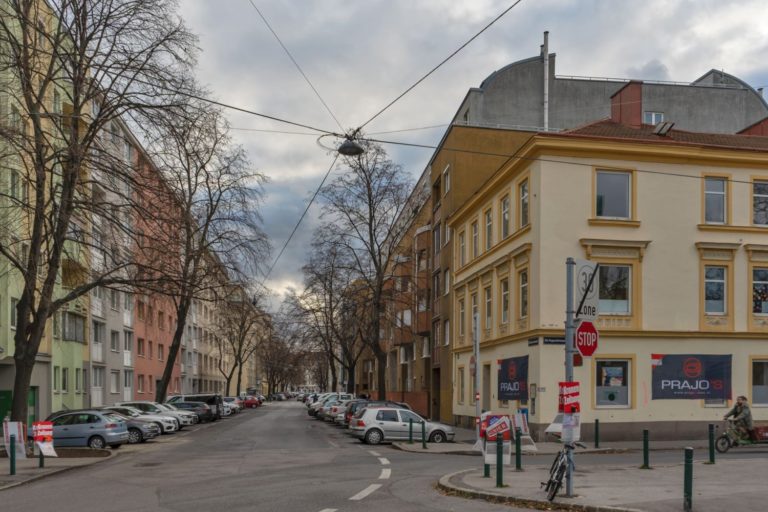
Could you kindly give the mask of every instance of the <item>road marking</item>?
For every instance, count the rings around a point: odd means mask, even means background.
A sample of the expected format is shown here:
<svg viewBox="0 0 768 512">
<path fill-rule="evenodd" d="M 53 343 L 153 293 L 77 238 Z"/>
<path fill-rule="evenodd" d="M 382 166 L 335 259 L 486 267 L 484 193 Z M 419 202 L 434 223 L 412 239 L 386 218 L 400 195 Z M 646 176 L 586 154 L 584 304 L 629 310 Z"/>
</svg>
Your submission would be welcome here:
<svg viewBox="0 0 768 512">
<path fill-rule="evenodd" d="M 367 488 L 350 498 L 349 499 L 353 501 L 360 501 L 374 492 L 382 486 L 381 484 L 370 484 Z"/>
<path fill-rule="evenodd" d="M 333 447 L 337 449 L 341 448 L 340 447 L 338 444 L 331 440 L 327 440 L 328 443 Z"/>
<path fill-rule="evenodd" d="M 369 451 L 370 454 L 376 457 L 379 457 L 380 455 L 381 454 L 375 451 Z"/>
<path fill-rule="evenodd" d="M 379 475 L 379 479 L 389 479 L 391 476 L 391 469 L 389 468 L 382 468 L 382 471 L 380 477 Z"/>
<path fill-rule="evenodd" d="M 333 509 L 327 508 L 320 511 L 321 512 L 336 512 L 337 510 L 338 509 Z"/>
<path fill-rule="evenodd" d="M 382 465 L 389 465 L 390 463 L 388 459 L 386 458 L 380 457 L 379 460 Z"/>
</svg>

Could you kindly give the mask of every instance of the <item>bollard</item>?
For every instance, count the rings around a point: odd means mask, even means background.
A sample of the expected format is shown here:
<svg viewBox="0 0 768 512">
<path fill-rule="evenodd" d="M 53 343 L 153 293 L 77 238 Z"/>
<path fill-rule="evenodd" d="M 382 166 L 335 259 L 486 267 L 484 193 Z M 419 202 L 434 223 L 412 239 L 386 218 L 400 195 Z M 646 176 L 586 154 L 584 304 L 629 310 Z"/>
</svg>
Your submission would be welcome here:
<svg viewBox="0 0 768 512">
<path fill-rule="evenodd" d="M 490 478 L 490 465 L 488 464 L 484 464 L 484 470 L 483 477 L 486 478 Z"/>
<path fill-rule="evenodd" d="M 503 459 L 503 436 L 500 432 L 496 437 L 496 487 L 499 488 L 503 487 L 503 466 L 504 468 Z"/>
<path fill-rule="evenodd" d="M 643 464 L 640 469 L 651 469 L 649 462 L 649 432 L 646 428 L 643 431 Z"/>
<path fill-rule="evenodd" d="M 715 464 L 715 425 L 710 423 L 708 426 L 709 452 L 709 459 L 708 464 Z"/>
<path fill-rule="evenodd" d="M 515 434 L 515 451 L 516 471 L 522 471 L 522 465 L 521 442 L 521 429 L 516 427 Z"/>
<path fill-rule="evenodd" d="M 423 449 L 427 449 L 426 440 L 426 421 L 422 421 L 422 447 Z"/>
<path fill-rule="evenodd" d="M 408 444 L 413 444 L 413 419 L 411 418 L 409 418 L 409 437 Z"/>
<path fill-rule="evenodd" d="M 687 446 L 684 450 L 684 512 L 690 512 L 692 509 L 692 498 L 693 476 L 693 448 Z"/>
<path fill-rule="evenodd" d="M 15 446 L 16 436 L 12 434 L 10 437 L 9 453 L 10 467 L 10 475 L 13 476 L 16 474 L 16 448 Z"/>
<path fill-rule="evenodd" d="M 40 451 L 39 454 L 39 468 L 44 468 L 45 466 L 44 459 L 44 455 L 42 451 Z"/>
<path fill-rule="evenodd" d="M 594 424 L 594 448 L 599 448 L 599 419 L 595 419 Z"/>
</svg>

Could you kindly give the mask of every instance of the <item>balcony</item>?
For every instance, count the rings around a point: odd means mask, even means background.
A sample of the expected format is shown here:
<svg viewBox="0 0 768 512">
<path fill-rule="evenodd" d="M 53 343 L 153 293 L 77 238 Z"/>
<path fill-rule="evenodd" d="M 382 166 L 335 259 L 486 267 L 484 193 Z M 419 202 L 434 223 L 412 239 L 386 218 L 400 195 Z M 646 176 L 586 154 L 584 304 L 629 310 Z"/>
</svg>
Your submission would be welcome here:
<svg viewBox="0 0 768 512">
<path fill-rule="evenodd" d="M 127 367 L 131 367 L 133 366 L 132 361 L 132 352 L 124 349 L 123 354 L 123 366 Z"/>
<path fill-rule="evenodd" d="M 97 342 L 93 342 L 95 343 L 91 343 L 91 361 L 93 362 L 104 363 L 104 358 L 103 343 Z"/>
</svg>

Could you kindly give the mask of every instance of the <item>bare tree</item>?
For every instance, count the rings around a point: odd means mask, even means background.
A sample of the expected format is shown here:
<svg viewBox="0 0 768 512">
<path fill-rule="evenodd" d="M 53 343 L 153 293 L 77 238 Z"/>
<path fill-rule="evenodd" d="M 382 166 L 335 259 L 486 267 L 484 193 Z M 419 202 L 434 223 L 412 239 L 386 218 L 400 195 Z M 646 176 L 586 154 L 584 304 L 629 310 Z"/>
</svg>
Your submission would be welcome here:
<svg viewBox="0 0 768 512">
<path fill-rule="evenodd" d="M 129 227 L 123 225 L 124 216 L 138 213 L 132 208 L 131 163 L 117 158 L 104 146 L 102 133 L 110 131 L 118 118 L 161 110 L 177 103 L 176 91 L 183 88 L 194 58 L 196 40 L 176 14 L 174 0 L 53 0 L 16 0 L 0 3 L 0 157 L 4 168 L 12 169 L 10 186 L 3 191 L 0 252 L 21 284 L 15 310 L 14 358 L 15 376 L 11 417 L 22 422 L 27 416 L 27 399 L 33 370 L 47 322 L 59 309 L 101 285 L 136 284 L 137 267 L 126 252 L 105 257 L 101 267 L 90 268 L 91 251 L 104 252 L 103 242 L 92 237 L 93 217 L 107 218 L 128 237 L 134 236 Z M 104 202 L 92 201 L 92 186 L 98 173 L 113 176 L 113 191 L 121 199 L 118 208 L 106 208 Z"/>
<path fill-rule="evenodd" d="M 389 160 L 383 147 L 368 142 L 362 155 L 355 157 L 346 157 L 343 164 L 344 170 L 334 181 L 323 188 L 321 194 L 324 203 L 322 232 L 325 239 L 347 255 L 349 266 L 346 270 L 354 276 L 354 280 L 360 287 L 359 298 L 365 301 L 367 315 L 360 319 L 365 321 L 361 329 L 363 342 L 371 349 L 377 360 L 377 386 L 380 399 L 386 399 L 386 383 L 385 374 L 387 347 L 381 346 L 380 329 L 385 309 L 385 287 L 400 238 L 409 225 L 412 213 L 403 211 L 411 190 L 411 183 L 401 167 Z"/>
</svg>

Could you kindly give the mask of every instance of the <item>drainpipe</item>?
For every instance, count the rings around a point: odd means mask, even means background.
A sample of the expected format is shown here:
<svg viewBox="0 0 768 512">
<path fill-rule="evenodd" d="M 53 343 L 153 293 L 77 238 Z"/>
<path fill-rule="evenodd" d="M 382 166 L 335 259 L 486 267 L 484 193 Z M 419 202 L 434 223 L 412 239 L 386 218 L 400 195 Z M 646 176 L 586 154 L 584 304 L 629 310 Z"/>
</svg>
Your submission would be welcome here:
<svg viewBox="0 0 768 512">
<path fill-rule="evenodd" d="M 544 43 L 542 46 L 544 67 L 543 96 L 543 121 L 544 131 L 548 131 L 549 127 L 549 61 L 548 38 L 548 31 L 544 31 Z"/>
</svg>

